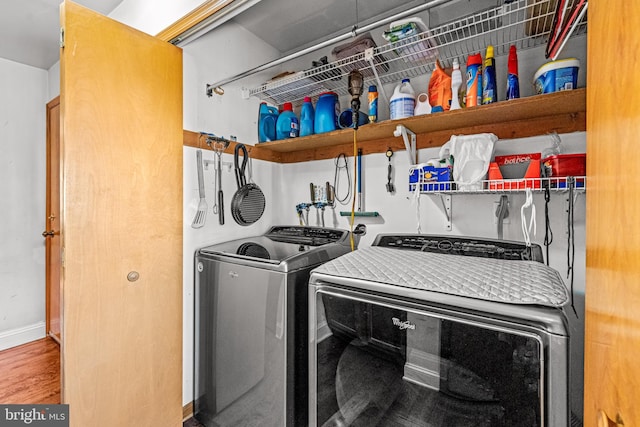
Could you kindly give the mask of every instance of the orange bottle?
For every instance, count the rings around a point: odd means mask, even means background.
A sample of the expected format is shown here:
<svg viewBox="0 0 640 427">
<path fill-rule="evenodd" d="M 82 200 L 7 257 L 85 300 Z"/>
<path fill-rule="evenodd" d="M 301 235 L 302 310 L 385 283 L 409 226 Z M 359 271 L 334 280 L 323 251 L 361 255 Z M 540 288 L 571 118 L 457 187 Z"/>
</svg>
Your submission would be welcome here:
<svg viewBox="0 0 640 427">
<path fill-rule="evenodd" d="M 466 103 L 467 107 L 477 106 L 482 104 L 482 57 L 480 53 L 469 56 L 467 60 L 467 80 Z"/>
</svg>

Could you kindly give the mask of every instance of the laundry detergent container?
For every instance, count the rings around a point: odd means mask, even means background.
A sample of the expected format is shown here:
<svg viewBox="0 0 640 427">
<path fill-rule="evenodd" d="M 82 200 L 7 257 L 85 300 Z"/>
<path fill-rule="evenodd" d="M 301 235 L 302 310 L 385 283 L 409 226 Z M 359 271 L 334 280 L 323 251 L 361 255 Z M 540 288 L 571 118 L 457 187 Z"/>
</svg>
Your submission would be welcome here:
<svg viewBox="0 0 640 427">
<path fill-rule="evenodd" d="M 337 92 L 326 92 L 321 94 L 320 94 L 316 104 L 314 124 L 314 133 L 318 134 L 321 133 L 330 132 L 338 128 L 338 116 L 340 111 Z"/>
<path fill-rule="evenodd" d="M 536 94 L 541 94 L 550 93 L 558 91 L 575 89 L 577 87 L 578 73 L 580 63 L 578 59 L 572 58 L 560 60 L 549 62 L 540 67 L 534 75 L 533 83 Z"/>
</svg>

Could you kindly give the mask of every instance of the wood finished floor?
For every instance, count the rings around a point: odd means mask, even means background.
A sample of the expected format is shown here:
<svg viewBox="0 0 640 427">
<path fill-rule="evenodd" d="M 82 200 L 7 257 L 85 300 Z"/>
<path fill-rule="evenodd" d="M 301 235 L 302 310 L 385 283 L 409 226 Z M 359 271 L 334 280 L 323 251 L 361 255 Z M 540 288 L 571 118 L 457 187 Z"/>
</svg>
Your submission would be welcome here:
<svg viewBox="0 0 640 427">
<path fill-rule="evenodd" d="M 0 404 L 57 404 L 61 403 L 60 390 L 60 347 L 51 337 L 39 340 L 6 350 L 0 351 Z M 183 427 L 203 427 L 200 423 L 191 417 L 183 423 Z"/>
<path fill-rule="evenodd" d="M 0 404 L 60 404 L 60 349 L 58 344 L 49 337 L 6 350 L 0 351 Z"/>
</svg>

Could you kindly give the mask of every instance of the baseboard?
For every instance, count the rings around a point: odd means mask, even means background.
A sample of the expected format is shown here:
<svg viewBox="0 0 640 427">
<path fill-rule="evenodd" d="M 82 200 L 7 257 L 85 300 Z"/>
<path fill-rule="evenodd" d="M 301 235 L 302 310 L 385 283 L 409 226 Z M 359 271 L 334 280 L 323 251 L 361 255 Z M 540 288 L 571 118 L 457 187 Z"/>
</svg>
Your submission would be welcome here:
<svg viewBox="0 0 640 427">
<path fill-rule="evenodd" d="M 193 402 L 189 402 L 188 404 L 183 407 L 183 421 L 185 421 L 193 416 Z"/>
<path fill-rule="evenodd" d="M 44 321 L 35 324 L 3 332 L 0 333 L 0 351 L 17 346 L 46 337 L 46 325 Z"/>
</svg>

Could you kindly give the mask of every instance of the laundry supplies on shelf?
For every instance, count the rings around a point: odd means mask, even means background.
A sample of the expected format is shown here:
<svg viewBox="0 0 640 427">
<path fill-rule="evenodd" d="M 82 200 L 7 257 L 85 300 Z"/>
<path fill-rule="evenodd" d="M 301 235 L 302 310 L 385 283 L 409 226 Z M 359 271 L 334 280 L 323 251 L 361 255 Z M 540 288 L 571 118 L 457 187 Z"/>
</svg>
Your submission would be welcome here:
<svg viewBox="0 0 640 427">
<path fill-rule="evenodd" d="M 494 49 L 492 45 L 488 45 L 486 50 L 486 54 L 484 64 L 482 82 L 482 104 L 489 104 L 498 101 L 496 78 L 496 71 L 494 53 Z"/>
<path fill-rule="evenodd" d="M 301 108 L 300 117 L 300 136 L 306 136 L 310 135 L 314 133 L 314 127 L 315 113 L 313 105 L 310 97 L 305 97 Z"/>
<path fill-rule="evenodd" d="M 293 111 L 292 103 L 286 102 L 283 106 L 283 110 L 278 117 L 276 124 L 276 138 L 280 140 L 281 139 L 292 138 L 299 136 L 299 122 L 297 117 Z"/>
<path fill-rule="evenodd" d="M 393 94 L 390 100 L 390 119 L 396 119 L 410 117 L 414 115 L 415 101 L 415 92 L 410 83 L 410 79 L 402 79 L 402 82 L 396 86 Z"/>
<path fill-rule="evenodd" d="M 518 61 L 516 47 L 514 44 L 510 48 L 508 60 L 508 71 L 507 82 L 506 99 L 508 100 L 515 99 L 520 97 L 519 83 L 518 70 Z"/>
<path fill-rule="evenodd" d="M 466 96 L 466 106 L 469 107 L 477 106 L 482 104 L 482 58 L 480 53 L 468 56 L 467 63 L 467 73 Z"/>
</svg>

